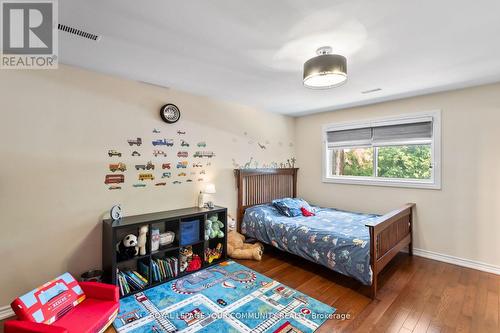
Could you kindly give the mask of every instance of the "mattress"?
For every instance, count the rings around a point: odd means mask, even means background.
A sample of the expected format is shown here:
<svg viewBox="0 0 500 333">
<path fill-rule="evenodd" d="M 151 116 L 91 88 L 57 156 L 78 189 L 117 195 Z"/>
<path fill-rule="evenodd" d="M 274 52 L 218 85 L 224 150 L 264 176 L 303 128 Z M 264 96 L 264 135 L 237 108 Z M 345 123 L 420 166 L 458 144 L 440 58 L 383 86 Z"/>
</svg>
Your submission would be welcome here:
<svg viewBox="0 0 500 333">
<path fill-rule="evenodd" d="M 372 279 L 372 271 L 370 265 L 370 244 L 369 229 L 364 225 L 379 218 L 379 215 L 350 212 L 329 208 L 323 208 L 315 207 L 315 216 L 307 217 L 302 216 L 294 217 L 287 217 L 279 213 L 277 209 L 271 204 L 249 207 L 245 212 L 241 228 L 244 235 L 251 237 L 282 250 L 299 256 L 311 261 L 322 265 L 341 274 L 354 278 L 366 285 L 371 285 Z"/>
</svg>

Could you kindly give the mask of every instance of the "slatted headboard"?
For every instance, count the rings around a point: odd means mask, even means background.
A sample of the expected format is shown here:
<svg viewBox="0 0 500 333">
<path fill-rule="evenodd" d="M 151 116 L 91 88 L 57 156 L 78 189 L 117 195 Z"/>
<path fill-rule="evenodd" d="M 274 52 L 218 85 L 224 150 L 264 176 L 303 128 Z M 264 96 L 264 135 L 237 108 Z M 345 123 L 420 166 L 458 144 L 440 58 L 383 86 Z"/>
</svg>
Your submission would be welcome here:
<svg viewBox="0 0 500 333">
<path fill-rule="evenodd" d="M 239 232 L 244 213 L 246 209 L 253 206 L 272 202 L 272 200 L 285 197 L 296 197 L 297 191 L 297 176 L 298 168 L 279 168 L 275 169 L 236 169 L 235 172 L 238 191 L 237 226 Z"/>
</svg>

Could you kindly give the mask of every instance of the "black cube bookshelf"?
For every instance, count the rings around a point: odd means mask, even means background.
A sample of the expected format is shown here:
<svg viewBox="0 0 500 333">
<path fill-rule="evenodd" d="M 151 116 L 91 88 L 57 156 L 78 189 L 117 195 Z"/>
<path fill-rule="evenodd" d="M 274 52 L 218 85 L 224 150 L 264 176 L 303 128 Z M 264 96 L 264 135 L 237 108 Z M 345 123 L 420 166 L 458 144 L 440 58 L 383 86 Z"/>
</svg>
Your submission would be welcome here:
<svg viewBox="0 0 500 333">
<path fill-rule="evenodd" d="M 176 278 L 190 274 L 195 272 L 179 271 L 177 277 L 171 277 L 157 281 L 153 281 L 153 274 L 152 261 L 160 259 L 177 258 L 179 264 L 179 250 L 183 247 L 192 246 L 193 252 L 199 255 L 202 262 L 201 269 L 217 264 L 227 259 L 227 209 L 216 206 L 212 209 L 193 207 L 125 217 L 119 220 L 107 219 L 103 221 L 102 252 L 102 265 L 104 273 L 103 278 L 105 282 L 118 285 L 117 270 L 139 270 L 139 266 L 148 268 L 147 282 L 143 288 L 126 293 L 120 296 L 125 297 L 169 281 Z M 125 235 L 130 234 L 138 235 L 139 228 L 144 225 L 148 226 L 145 255 L 139 255 L 127 260 L 119 260 L 116 245 Z M 205 240 L 205 220 L 216 214 L 223 225 L 224 237 Z M 155 251 L 151 251 L 152 247 L 152 228 L 158 229 L 162 232 L 171 231 L 175 233 L 175 238 L 172 244 L 162 247 Z M 189 223 L 193 220 L 199 220 L 199 239 L 191 239 L 188 244 L 184 244 L 181 231 L 182 223 Z M 208 262 L 205 257 L 206 250 L 215 248 L 218 243 L 222 243 L 222 254 L 220 258 Z"/>
</svg>

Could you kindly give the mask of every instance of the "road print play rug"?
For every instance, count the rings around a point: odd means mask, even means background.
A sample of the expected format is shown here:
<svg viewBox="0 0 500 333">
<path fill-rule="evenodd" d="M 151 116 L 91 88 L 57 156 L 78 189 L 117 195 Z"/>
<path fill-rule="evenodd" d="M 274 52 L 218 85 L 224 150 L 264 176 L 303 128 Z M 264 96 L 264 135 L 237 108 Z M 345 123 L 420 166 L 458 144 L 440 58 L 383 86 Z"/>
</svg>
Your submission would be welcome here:
<svg viewBox="0 0 500 333">
<path fill-rule="evenodd" d="M 136 294 L 121 299 L 119 313 L 113 325 L 118 332 L 148 333 L 155 332 L 216 332 L 221 333 L 230 332 L 275 333 L 313 332 L 334 313 L 335 309 L 327 305 L 232 261 L 227 261 L 222 263 Z"/>
</svg>

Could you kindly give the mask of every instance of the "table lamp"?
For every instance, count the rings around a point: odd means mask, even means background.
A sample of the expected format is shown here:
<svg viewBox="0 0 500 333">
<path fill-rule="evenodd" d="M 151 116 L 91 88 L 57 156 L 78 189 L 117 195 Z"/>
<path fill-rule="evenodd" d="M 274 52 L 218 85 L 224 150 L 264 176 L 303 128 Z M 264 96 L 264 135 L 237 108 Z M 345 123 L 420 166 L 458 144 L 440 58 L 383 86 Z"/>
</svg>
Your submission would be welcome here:
<svg viewBox="0 0 500 333">
<path fill-rule="evenodd" d="M 211 183 L 207 184 L 206 184 L 205 188 L 201 191 L 200 192 L 198 199 L 198 207 L 201 208 L 206 207 L 211 209 L 215 206 L 214 205 L 212 201 L 209 201 L 205 202 L 206 198 L 205 194 L 215 194 L 216 192 L 215 185 Z"/>
</svg>

